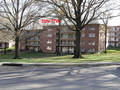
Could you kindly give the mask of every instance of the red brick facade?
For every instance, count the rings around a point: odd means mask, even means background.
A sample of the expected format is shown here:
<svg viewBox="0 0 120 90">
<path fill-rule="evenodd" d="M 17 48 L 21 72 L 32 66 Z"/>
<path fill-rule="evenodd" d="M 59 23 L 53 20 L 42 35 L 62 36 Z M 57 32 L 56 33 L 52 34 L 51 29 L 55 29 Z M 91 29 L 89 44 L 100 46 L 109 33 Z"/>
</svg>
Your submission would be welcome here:
<svg viewBox="0 0 120 90">
<path fill-rule="evenodd" d="M 108 29 L 108 46 L 116 47 L 120 47 L 120 41 L 119 43 L 120 39 L 120 26 L 110 26 Z"/>
<path fill-rule="evenodd" d="M 90 24 L 86 26 L 82 31 L 81 41 L 81 45 L 82 47 L 81 52 L 89 53 L 93 53 L 98 52 L 104 50 L 104 43 L 105 39 L 104 30 L 104 26 L 99 24 Z M 54 53 L 56 52 L 56 48 L 58 45 L 58 31 L 59 27 L 57 26 L 46 26 L 42 28 L 44 29 L 43 30 L 39 35 L 38 33 L 39 38 L 40 39 L 38 39 L 40 43 L 39 46 L 40 50 L 41 50 L 46 53 Z M 60 29 L 60 43 L 59 48 L 61 53 L 72 53 L 74 52 L 74 48 L 75 44 L 74 45 L 75 39 L 75 32 L 71 30 L 66 26 L 61 26 Z M 32 46 L 32 48 L 36 48 L 34 47 Z M 34 31 L 33 29 L 32 31 Z M 29 34 L 28 32 L 27 34 Z"/>
<path fill-rule="evenodd" d="M 56 27 L 44 27 L 44 31 L 41 33 L 40 42 L 40 46 L 42 51 L 46 53 L 55 53 L 56 51 Z"/>
</svg>

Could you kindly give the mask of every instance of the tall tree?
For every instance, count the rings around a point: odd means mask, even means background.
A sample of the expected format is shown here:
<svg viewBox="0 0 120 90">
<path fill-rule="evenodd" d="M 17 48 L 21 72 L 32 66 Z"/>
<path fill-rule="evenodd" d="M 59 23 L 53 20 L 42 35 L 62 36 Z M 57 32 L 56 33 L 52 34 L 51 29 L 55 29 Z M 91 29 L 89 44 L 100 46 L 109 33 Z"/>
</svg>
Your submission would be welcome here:
<svg viewBox="0 0 120 90">
<path fill-rule="evenodd" d="M 80 47 L 81 43 L 80 45 L 81 41 L 80 39 L 81 37 L 81 30 L 92 21 L 93 21 L 97 18 L 102 14 L 102 12 L 98 12 L 104 5 L 107 2 L 111 0 L 42 0 L 49 3 L 52 5 L 57 7 L 59 9 L 57 9 L 60 15 L 64 16 L 66 19 L 68 24 L 69 22 L 72 23 L 74 26 L 75 27 L 71 29 L 74 30 L 76 32 L 75 37 L 76 35 L 75 45 L 74 52 L 75 50 L 73 58 L 77 58 L 82 57 L 81 52 L 81 45 Z M 103 12 L 105 12 L 104 9 Z"/>
<path fill-rule="evenodd" d="M 0 17 L 5 19 L 3 20 L 5 21 L 1 21 L 0 24 L 5 28 L 9 30 L 14 34 L 15 42 L 15 54 L 14 58 L 17 59 L 15 58 L 19 58 L 19 49 L 20 45 L 19 44 L 21 36 L 21 34 L 25 29 L 28 26 L 32 23 L 38 21 L 41 16 L 41 11 L 43 10 L 43 6 L 42 4 L 38 4 L 42 6 L 40 7 L 39 8 L 35 0 L 1 0 L 0 9 Z"/>
<path fill-rule="evenodd" d="M 112 2 L 107 2 L 104 6 L 104 10 L 108 11 L 107 12 L 103 12 L 101 10 L 102 14 L 101 14 L 99 19 L 101 20 L 104 25 L 105 29 L 105 45 L 104 43 L 105 48 L 104 53 L 107 53 L 107 41 L 108 35 L 107 37 L 108 33 L 108 26 L 109 22 L 111 19 L 119 16 L 119 14 L 114 15 L 114 14 L 111 13 L 114 12 L 117 10 L 120 10 L 118 9 L 119 7 L 120 6 L 115 3 L 117 2 L 112 3 L 114 2 L 110 3 Z M 113 5 L 114 4 L 116 5 Z M 111 6 L 111 7 L 110 8 L 110 6 Z"/>
<path fill-rule="evenodd" d="M 104 46 L 105 48 L 104 53 L 107 53 L 107 36 L 108 32 L 107 34 L 108 30 L 108 23 L 110 18 L 112 18 L 111 14 L 109 13 L 103 13 L 100 17 L 104 25 L 105 29 L 105 42 Z"/>
</svg>

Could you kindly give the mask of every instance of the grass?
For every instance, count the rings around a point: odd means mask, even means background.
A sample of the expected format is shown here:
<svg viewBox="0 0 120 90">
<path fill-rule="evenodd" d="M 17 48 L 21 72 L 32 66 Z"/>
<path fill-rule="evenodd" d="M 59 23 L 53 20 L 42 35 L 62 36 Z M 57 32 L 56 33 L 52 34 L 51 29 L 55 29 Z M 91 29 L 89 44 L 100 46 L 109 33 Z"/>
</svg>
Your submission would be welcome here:
<svg viewBox="0 0 120 90">
<path fill-rule="evenodd" d="M 21 56 L 22 59 L 12 59 L 14 55 L 12 54 L 8 54 L 6 55 L 0 54 L 0 62 L 18 62 L 33 63 L 73 63 L 88 62 L 120 62 L 120 50 L 116 49 L 117 50 L 113 49 L 115 50 L 111 49 L 109 49 L 107 54 L 102 53 L 83 55 L 84 58 L 77 59 L 73 59 L 72 56 L 72 55 L 61 56 L 57 56 L 54 54 L 47 54 L 34 52 L 30 53 L 22 53 Z"/>
</svg>

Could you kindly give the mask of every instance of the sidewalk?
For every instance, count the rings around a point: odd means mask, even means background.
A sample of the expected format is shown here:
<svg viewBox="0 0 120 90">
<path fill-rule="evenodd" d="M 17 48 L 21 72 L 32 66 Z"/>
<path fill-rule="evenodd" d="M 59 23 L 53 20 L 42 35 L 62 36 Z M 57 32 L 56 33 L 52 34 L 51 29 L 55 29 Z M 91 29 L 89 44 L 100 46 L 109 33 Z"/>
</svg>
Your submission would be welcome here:
<svg viewBox="0 0 120 90">
<path fill-rule="evenodd" d="M 100 66 L 113 65 L 120 65 L 120 63 L 104 62 L 100 62 L 90 63 L 20 63 L 6 62 L 2 62 L 4 63 L 0 63 L 1 66 L 83 66 L 81 67 L 86 66 Z"/>
</svg>

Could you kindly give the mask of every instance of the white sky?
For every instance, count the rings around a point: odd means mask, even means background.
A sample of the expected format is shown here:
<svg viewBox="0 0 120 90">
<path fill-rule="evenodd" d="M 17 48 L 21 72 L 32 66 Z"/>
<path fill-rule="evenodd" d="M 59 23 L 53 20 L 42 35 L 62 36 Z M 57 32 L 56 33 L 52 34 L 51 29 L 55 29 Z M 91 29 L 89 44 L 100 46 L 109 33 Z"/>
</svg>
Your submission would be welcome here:
<svg viewBox="0 0 120 90">
<path fill-rule="evenodd" d="M 112 26 L 120 26 L 120 16 L 116 17 L 115 17 L 110 20 L 109 21 L 109 25 Z M 120 0 L 111 0 L 111 2 L 112 4 L 117 6 L 117 8 L 120 8 Z M 116 16 L 116 15 L 120 15 L 120 10 L 116 10 L 111 13 Z"/>
<path fill-rule="evenodd" d="M 119 17 L 113 18 L 113 19 L 109 21 L 109 26 L 120 26 L 120 15 Z"/>
</svg>

